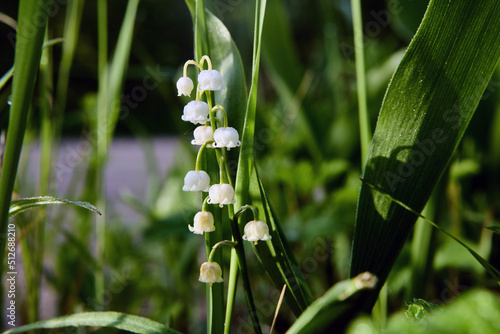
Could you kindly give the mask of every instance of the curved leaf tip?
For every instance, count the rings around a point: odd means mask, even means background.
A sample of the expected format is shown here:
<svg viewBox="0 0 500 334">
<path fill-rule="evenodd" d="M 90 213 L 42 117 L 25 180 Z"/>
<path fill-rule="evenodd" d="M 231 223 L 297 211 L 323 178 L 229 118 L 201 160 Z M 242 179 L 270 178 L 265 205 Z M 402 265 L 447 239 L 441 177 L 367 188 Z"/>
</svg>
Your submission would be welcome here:
<svg viewBox="0 0 500 334">
<path fill-rule="evenodd" d="M 58 198 L 50 196 L 42 196 L 38 197 L 33 197 L 20 199 L 11 201 L 9 212 L 9 218 L 17 214 L 29 209 L 33 208 L 47 205 L 62 204 L 69 204 L 78 206 L 84 208 L 97 214 L 102 216 L 102 213 L 93 205 L 91 203 L 78 201 L 72 201 L 65 199 Z"/>
</svg>

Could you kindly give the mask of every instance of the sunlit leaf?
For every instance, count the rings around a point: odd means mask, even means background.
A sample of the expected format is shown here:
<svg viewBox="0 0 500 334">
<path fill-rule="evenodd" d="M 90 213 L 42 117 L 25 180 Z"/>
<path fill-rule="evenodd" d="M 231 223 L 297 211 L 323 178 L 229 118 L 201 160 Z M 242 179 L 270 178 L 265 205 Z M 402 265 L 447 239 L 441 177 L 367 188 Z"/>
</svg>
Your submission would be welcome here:
<svg viewBox="0 0 500 334">
<path fill-rule="evenodd" d="M 469 123 L 496 66 L 500 55 L 500 1 L 494 0 L 477 2 L 467 1 L 434 1 L 430 3 L 422 23 L 392 79 L 384 99 L 362 179 L 384 190 L 391 198 L 371 189 L 370 185 L 362 184 L 358 204 L 355 232 L 352 251 L 351 277 L 368 270 L 380 278 L 378 286 L 364 302 L 361 308 L 367 310 L 371 308 L 418 216 L 391 199 L 396 199 L 419 212 L 423 209 L 439 179 L 448 165 Z"/>
</svg>

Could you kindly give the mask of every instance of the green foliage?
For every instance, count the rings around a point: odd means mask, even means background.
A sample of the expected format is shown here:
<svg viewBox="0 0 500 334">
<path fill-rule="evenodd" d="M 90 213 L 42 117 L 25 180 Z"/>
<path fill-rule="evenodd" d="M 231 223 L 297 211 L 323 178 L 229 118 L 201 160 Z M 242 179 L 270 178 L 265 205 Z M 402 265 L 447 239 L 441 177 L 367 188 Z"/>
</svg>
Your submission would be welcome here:
<svg viewBox="0 0 500 334">
<path fill-rule="evenodd" d="M 420 333 L 424 332 L 445 334 L 469 332 L 478 333 L 495 333 L 499 331 L 500 327 L 497 320 L 500 315 L 500 302 L 496 294 L 486 290 L 480 289 L 473 289 L 467 291 L 448 304 L 438 308 L 434 304 L 420 300 L 409 305 L 409 309 L 395 314 L 389 319 L 387 326 L 384 330 L 384 333 Z M 352 323 L 347 333 L 369 333 L 377 330 L 377 326 L 371 321 L 365 318 L 361 318 Z M 409 311 L 412 316 L 407 316 Z M 417 314 L 413 312 L 418 309 Z"/>
<path fill-rule="evenodd" d="M 422 210 L 437 182 L 445 170 L 476 109 L 500 56 L 500 4 L 497 0 L 480 3 L 450 3 L 431 1 L 423 21 L 391 81 L 383 103 L 363 176 L 364 180 L 381 188 L 393 197 L 419 212 Z M 380 290 L 417 218 L 416 215 L 371 189 L 369 185 L 363 183 L 359 199 L 351 265 L 351 277 L 367 270 L 378 276 Z M 375 302 L 379 289 L 375 289 L 362 308 L 370 309 Z"/>
<path fill-rule="evenodd" d="M 10 113 L 9 126 L 0 181 L 0 232 L 6 233 L 11 199 L 17 172 L 19 158 L 23 142 L 26 125 L 38 67 L 40 62 L 47 12 L 42 9 L 49 2 L 42 0 L 25 0 L 20 2 L 19 19 L 22 23 L 18 27 L 14 65 L 16 69 L 16 74 L 13 79 L 12 106 Z M 6 238 L 2 238 L 0 244 L 2 259 L 5 251 Z M 38 26 L 33 25 L 31 18 L 35 16 L 39 17 Z"/>
<path fill-rule="evenodd" d="M 411 319 L 420 320 L 422 319 L 428 314 L 434 310 L 438 308 L 438 305 L 428 302 L 424 300 L 415 298 L 409 303 L 408 304 L 407 309 L 405 313 L 406 316 Z"/>
<path fill-rule="evenodd" d="M 32 207 L 44 206 L 13 217 L 26 280 L 19 280 L 17 289 L 27 293 L 16 301 L 18 323 L 33 323 L 13 329 L 9 333 L 46 328 L 77 327 L 80 332 L 128 330 L 139 333 L 200 333 L 263 332 L 274 320 L 276 333 L 340 332 L 345 325 L 353 332 L 461 332 L 464 328 L 497 333 L 498 297 L 483 289 L 495 286 L 498 273 L 498 182 L 500 103 L 498 97 L 499 70 L 487 84 L 499 59 L 499 1 L 469 2 L 432 1 L 424 21 L 405 54 L 404 49 L 419 26 L 426 3 L 411 1 L 387 1 L 383 11 L 378 3 L 366 3 L 355 12 L 357 43 L 353 43 L 352 14 L 345 2 L 213 1 L 158 2 L 131 0 L 126 5 L 104 0 L 95 3 L 74 0 L 50 13 L 45 47 L 65 39 L 62 49 L 58 44 L 43 50 L 40 72 L 35 79 L 44 27 L 39 27 L 36 41 L 29 45 L 18 44 L 7 142 L 1 182 L 14 183 L 13 167 L 18 162 L 11 149 L 23 136 L 22 121 L 29 119 L 22 152 L 28 153 L 40 137 L 40 162 L 23 153 L 14 192 L 15 198 L 53 193 L 57 196 L 17 199 L 7 206 L 13 214 Z M 184 61 L 207 54 L 224 78 L 225 88 L 213 94 L 213 102 L 226 108 L 230 125 L 239 130 L 242 147 L 226 152 L 229 179 L 237 189 L 236 209 L 251 202 L 257 209 L 259 219 L 268 222 L 272 239 L 255 245 L 241 240 L 244 224 L 252 217 L 247 211 L 238 222 L 231 220 L 232 210 L 211 206 L 220 228 L 208 235 L 207 242 L 190 236 L 187 228 L 199 208 L 199 197 L 180 191 L 188 166 L 194 166 L 196 155 L 189 142 L 193 125 L 179 122 L 185 98 L 176 97 L 175 83 Z M 142 185 L 146 197 L 124 191 L 118 208 L 105 197 L 106 164 L 113 159 L 108 148 L 112 140 L 124 132 L 141 141 L 148 172 Z M 55 157 L 72 158 L 59 143 L 61 133 L 79 137 L 88 148 L 71 168 L 73 177 L 64 195 L 54 178 Z M 235 238 L 236 250 L 215 253 L 223 269 L 224 283 L 209 288 L 198 282 L 199 266 L 216 240 Z M 361 182 L 361 132 L 370 132 L 366 123 L 360 130 L 357 97 L 365 84 L 367 109 L 361 116 L 378 125 Z M 169 141 L 175 151 L 165 176 L 158 172 L 159 162 L 149 136 L 180 134 L 182 139 Z M 6 72 L 0 80 L 0 126 L 8 120 L 12 59 L 0 64 Z M 380 279 L 375 289 L 360 286 L 349 276 L 354 219 L 356 223 L 351 275 L 369 270 Z M 349 323 L 360 310 L 369 310 L 383 282 L 387 285 L 371 319 L 361 318 Z M 128 96 L 146 90 L 144 99 L 128 106 L 129 115 L 119 114 Z M 20 17 L 33 14 L 37 1 L 22 0 Z M 279 292 L 286 283 L 284 304 L 274 319 Z M 1 184 L 1 199 L 7 204 L 13 192 Z M 90 210 L 74 210 L 45 204 L 73 204 Z M 421 218 L 410 242 L 405 243 L 417 216 Z M 361 53 L 365 56 L 365 71 L 354 66 Z M 155 72 L 153 89 L 145 87 L 153 67 Z M 204 165 L 215 164 L 216 156 L 213 150 Z M 379 114 L 384 91 L 397 66 Z M 39 178 L 28 166 L 41 165 Z M 128 169 L 143 161 L 133 160 L 122 166 Z M 57 318 L 38 322 L 46 312 Z M 451 302 L 466 286 L 472 289 Z M 8 12 L 11 3 L 5 2 L 0 10 Z M 19 20 L 19 38 L 26 26 Z M 30 84 L 38 88 L 31 99 Z M 433 193 L 425 212 L 419 213 Z M 19 70 L 16 64 L 29 59 Z M 124 312 L 86 312 L 100 310 Z"/>
<path fill-rule="evenodd" d="M 32 324 L 18 327 L 5 331 L 4 334 L 10 334 L 21 333 L 36 329 L 51 328 L 74 327 L 85 326 L 110 327 L 135 333 L 146 334 L 173 334 L 180 333 L 164 325 L 146 318 L 137 316 L 114 312 L 88 312 L 86 313 L 80 313 L 51 319 L 37 322 Z"/>
</svg>

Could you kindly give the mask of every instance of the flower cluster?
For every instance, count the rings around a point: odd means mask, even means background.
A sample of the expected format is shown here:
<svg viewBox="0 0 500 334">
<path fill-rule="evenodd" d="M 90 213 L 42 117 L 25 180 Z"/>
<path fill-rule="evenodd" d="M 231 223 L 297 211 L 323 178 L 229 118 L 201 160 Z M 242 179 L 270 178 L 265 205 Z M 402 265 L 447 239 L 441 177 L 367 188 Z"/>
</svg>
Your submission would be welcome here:
<svg viewBox="0 0 500 334">
<path fill-rule="evenodd" d="M 205 209 L 207 204 L 218 204 L 221 208 L 225 205 L 232 205 L 236 202 L 234 189 L 228 180 L 225 151 L 241 146 L 238 132 L 235 128 L 228 126 L 228 120 L 226 110 L 220 105 L 212 106 L 212 92 L 224 89 L 224 81 L 221 73 L 212 68 L 212 64 L 209 56 L 203 56 L 199 63 L 191 59 L 185 63 L 182 77 L 178 79 L 177 84 L 178 95 L 190 96 L 195 86 L 192 79 L 187 76 L 187 69 L 189 65 L 193 65 L 199 69 L 197 80 L 196 98 L 185 105 L 181 119 L 199 126 L 194 129 L 192 144 L 200 146 L 196 162 L 196 169 L 188 172 L 184 179 L 183 191 L 187 191 L 208 193 L 204 200 L 202 210 L 195 215 L 193 225 L 188 225 L 189 230 L 195 234 L 202 235 L 216 230 L 213 214 Z M 201 169 L 201 156 L 205 148 L 218 150 L 217 155 L 220 174 L 220 182 L 211 185 L 209 174 Z M 199 281 L 209 284 L 223 282 L 221 266 L 212 260 L 212 252 L 207 262 L 203 263 L 200 269 Z M 259 239 L 265 241 L 271 239 L 267 224 L 261 221 L 255 220 L 248 223 L 244 228 L 245 232 L 243 239 L 256 243 Z M 206 102 L 201 100 L 204 94 Z M 206 62 L 208 69 L 203 69 Z"/>
</svg>

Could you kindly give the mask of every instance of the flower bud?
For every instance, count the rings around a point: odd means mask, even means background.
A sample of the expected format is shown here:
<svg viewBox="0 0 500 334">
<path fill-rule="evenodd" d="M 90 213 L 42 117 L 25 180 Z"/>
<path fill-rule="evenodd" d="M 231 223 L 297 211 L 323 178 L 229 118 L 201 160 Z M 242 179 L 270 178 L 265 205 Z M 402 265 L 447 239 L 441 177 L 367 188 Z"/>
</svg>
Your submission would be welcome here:
<svg viewBox="0 0 500 334">
<path fill-rule="evenodd" d="M 252 241 L 256 244 L 258 240 L 266 241 L 271 239 L 268 226 L 265 222 L 253 220 L 249 222 L 245 225 L 244 230 L 245 234 L 242 236 L 243 240 Z"/>
<path fill-rule="evenodd" d="M 201 191 L 208 192 L 210 187 L 210 178 L 208 174 L 204 171 L 189 171 L 186 175 L 184 179 L 184 185 L 182 189 L 184 191 Z"/>
<path fill-rule="evenodd" d="M 233 188 L 230 184 L 215 184 L 210 187 L 209 191 L 209 195 L 208 204 L 218 204 L 221 208 L 225 205 L 234 204 L 236 200 L 235 197 L 235 192 Z"/>
<path fill-rule="evenodd" d="M 199 89 L 201 91 L 210 90 L 208 91 L 213 91 L 220 90 L 224 88 L 223 78 L 221 74 L 216 70 L 202 70 L 198 76 L 198 82 L 200 86 Z"/>
<path fill-rule="evenodd" d="M 214 141 L 212 127 L 210 126 L 198 126 L 194 131 L 194 140 L 191 141 L 192 145 L 202 145 L 206 143 L 208 141 Z"/>
<path fill-rule="evenodd" d="M 218 283 L 223 282 L 222 273 L 221 267 L 220 267 L 218 263 L 214 262 L 205 262 L 201 265 L 200 270 L 199 282 L 208 283 L 211 287 L 213 283 Z"/>
<path fill-rule="evenodd" d="M 188 77 L 182 77 L 180 78 L 179 78 L 176 84 L 178 91 L 178 96 L 184 95 L 189 97 L 194 87 L 193 81 Z"/>
<path fill-rule="evenodd" d="M 182 120 L 190 122 L 194 124 L 204 124 L 209 121 L 209 114 L 210 110 L 209 106 L 206 102 L 200 101 L 191 101 L 184 107 L 183 114 L 181 117 Z"/>
<path fill-rule="evenodd" d="M 231 147 L 232 148 L 240 146 L 241 144 L 237 130 L 231 127 L 222 127 L 216 129 L 213 135 L 215 142 L 213 146 L 219 148 L 226 147 L 229 151 Z"/>
<path fill-rule="evenodd" d="M 199 234 L 201 235 L 205 232 L 210 232 L 215 231 L 214 220 L 214 218 L 211 212 L 201 211 L 195 215 L 194 220 L 194 226 L 188 225 L 189 230 L 195 234 Z"/>
</svg>

